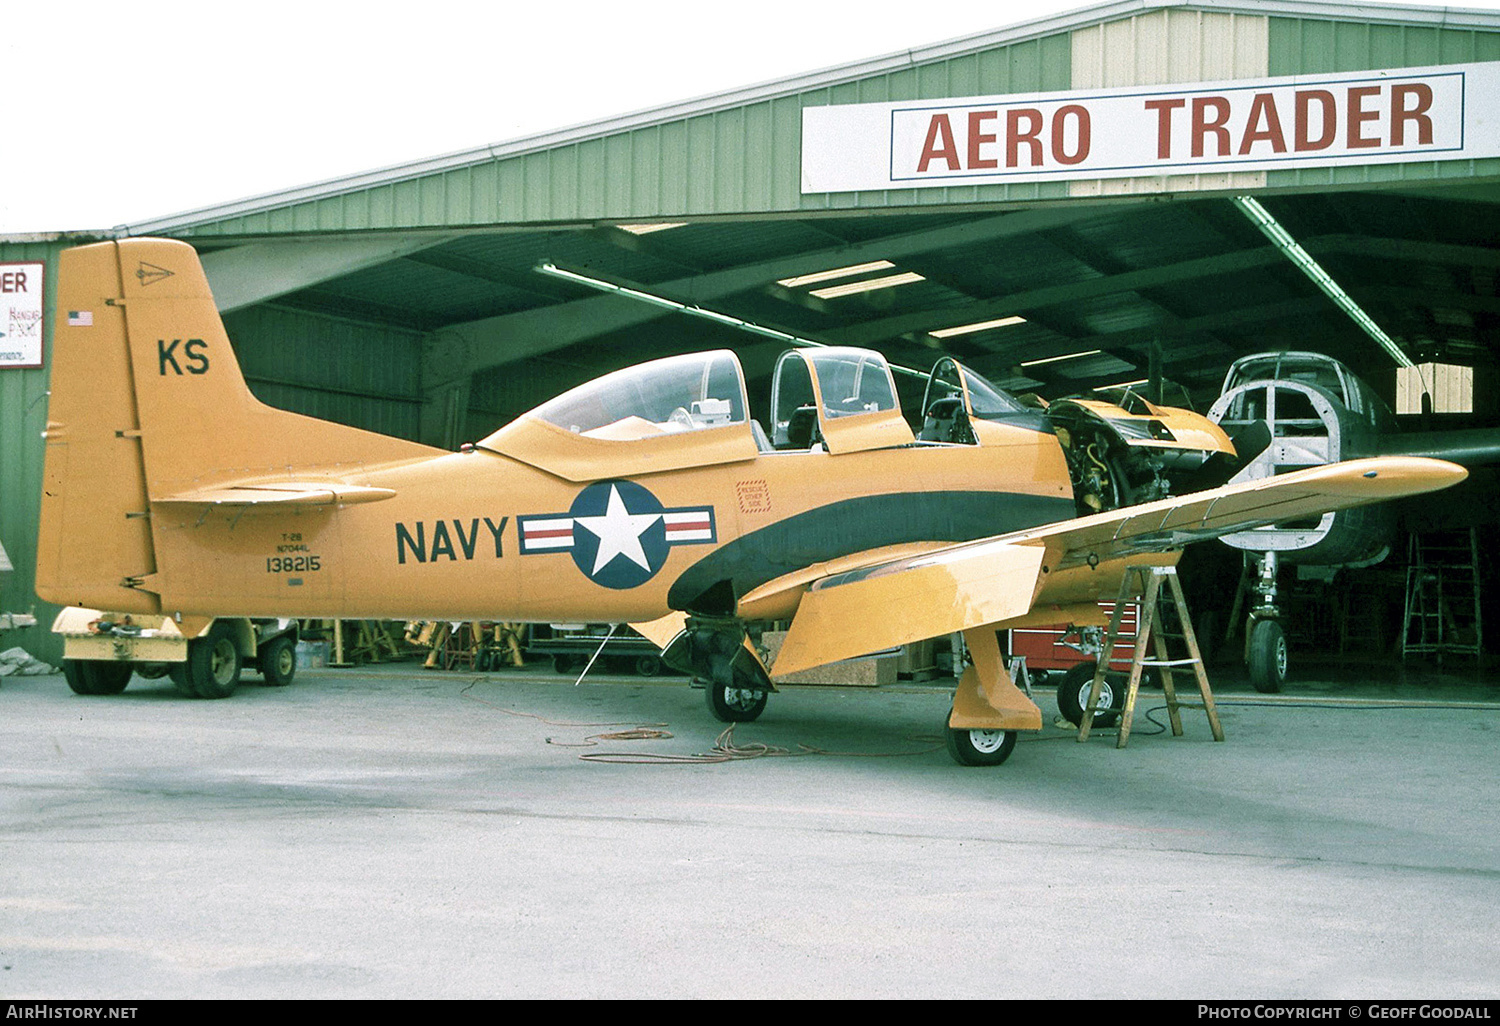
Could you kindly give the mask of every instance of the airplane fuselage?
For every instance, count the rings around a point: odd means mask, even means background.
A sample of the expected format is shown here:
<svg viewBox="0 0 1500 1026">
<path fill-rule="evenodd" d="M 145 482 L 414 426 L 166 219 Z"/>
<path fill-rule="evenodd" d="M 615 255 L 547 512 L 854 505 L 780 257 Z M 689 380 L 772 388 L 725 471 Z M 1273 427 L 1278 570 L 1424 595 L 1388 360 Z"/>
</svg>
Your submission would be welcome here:
<svg viewBox="0 0 1500 1026">
<path fill-rule="evenodd" d="M 672 610 L 722 606 L 775 578 L 850 554 L 888 546 L 962 541 L 1047 523 L 1073 514 L 1073 500 L 1056 442 L 1050 435 L 1014 430 L 1007 444 L 961 445 L 926 444 L 835 455 L 822 451 L 766 452 L 740 462 L 573 483 L 505 455 L 479 448 L 369 472 L 361 483 L 394 491 L 392 498 L 358 505 L 230 508 L 156 507 L 152 517 L 164 612 L 311 617 L 426 618 L 632 622 L 654 619 Z"/>
</svg>

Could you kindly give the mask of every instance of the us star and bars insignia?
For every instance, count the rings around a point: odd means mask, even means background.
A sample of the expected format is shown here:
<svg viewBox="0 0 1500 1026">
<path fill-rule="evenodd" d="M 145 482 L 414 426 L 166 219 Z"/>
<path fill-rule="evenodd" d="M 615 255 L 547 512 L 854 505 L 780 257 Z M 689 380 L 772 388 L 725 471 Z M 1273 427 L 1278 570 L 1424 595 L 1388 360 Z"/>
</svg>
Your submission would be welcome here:
<svg viewBox="0 0 1500 1026">
<path fill-rule="evenodd" d="M 652 579 L 664 564 L 673 545 L 713 543 L 717 540 L 713 506 L 665 508 L 649 490 L 633 481 L 619 480 L 593 483 L 578 494 L 567 513 L 519 517 L 519 551 L 521 555 L 568 551 L 579 569 L 593 582 L 614 589 L 630 589 Z"/>
</svg>

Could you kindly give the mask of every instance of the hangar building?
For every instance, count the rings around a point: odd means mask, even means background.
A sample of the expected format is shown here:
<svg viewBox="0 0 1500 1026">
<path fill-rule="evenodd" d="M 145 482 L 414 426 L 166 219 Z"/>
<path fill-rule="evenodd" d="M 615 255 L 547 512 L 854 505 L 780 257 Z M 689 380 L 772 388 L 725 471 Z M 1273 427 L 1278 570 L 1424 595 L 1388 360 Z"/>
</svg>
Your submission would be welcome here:
<svg viewBox="0 0 1500 1026">
<path fill-rule="evenodd" d="M 1467 426 L 1497 422 L 1493 372 L 1500 339 L 1500 14 L 1488 11 L 1289 0 L 1120 0 L 1037 21 L 560 131 L 487 146 L 93 234 L 0 238 L 0 272 L 43 274 L 42 319 L 14 323 L 12 335 L 35 334 L 0 367 L 0 538 L 17 571 L 0 577 L 0 611 L 35 608 L 39 622 L 20 642 L 54 662 L 61 651 L 44 629 L 54 612 L 32 596 L 56 253 L 86 240 L 147 235 L 184 239 L 199 250 L 252 391 L 271 405 L 450 448 L 484 435 L 545 398 L 617 366 L 695 349 L 733 347 L 743 359 L 752 398 L 765 396 L 780 341 L 593 288 L 541 264 L 817 341 L 865 346 L 919 369 L 950 353 L 1005 387 L 1055 397 L 1125 382 L 1174 380 L 1205 410 L 1233 359 L 1256 351 L 1314 349 L 1340 359 L 1393 401 L 1400 363 L 1470 367 L 1471 407 L 1450 416 Z"/>
</svg>

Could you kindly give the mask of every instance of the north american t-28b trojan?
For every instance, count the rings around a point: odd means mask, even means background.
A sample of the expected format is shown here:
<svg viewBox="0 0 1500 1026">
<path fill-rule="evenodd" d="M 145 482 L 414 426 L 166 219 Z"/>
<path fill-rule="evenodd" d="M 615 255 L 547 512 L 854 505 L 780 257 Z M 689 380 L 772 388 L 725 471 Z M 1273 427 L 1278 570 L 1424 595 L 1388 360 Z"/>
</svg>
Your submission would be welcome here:
<svg viewBox="0 0 1500 1026">
<path fill-rule="evenodd" d="M 675 356 L 609 374 L 562 395 L 455 453 L 266 407 L 248 392 L 194 249 L 176 241 L 131 239 L 74 248 L 61 255 L 38 559 L 37 593 L 50 602 L 99 610 L 104 631 L 132 619 L 130 647 L 153 636 L 177 638 L 180 677 L 200 694 L 217 695 L 247 642 L 223 629 L 223 618 L 277 617 L 629 622 L 663 646 L 663 660 L 708 686 L 711 708 L 728 721 L 758 715 L 775 676 L 961 631 L 973 662 L 961 674 L 947 723 L 950 752 L 963 764 L 998 764 L 1012 752 L 1017 732 L 1041 729 L 1042 713 L 1008 678 L 996 630 L 1031 623 L 1098 623 L 1098 599 L 1113 599 L 1127 564 L 1174 564 L 1184 544 L 1248 527 L 1445 487 L 1465 476 L 1461 467 L 1421 457 L 1359 460 L 1176 497 L 1128 493 L 1117 463 L 1076 404 L 1043 410 L 1021 403 L 946 357 L 929 377 L 917 431 L 904 419 L 890 366 L 878 352 L 845 348 L 793 348 L 776 364 L 766 433 L 752 414 L 739 361 L 731 350 Z M 1214 452 L 1211 437 L 1177 439 L 1169 412 L 1147 410 L 1123 433 L 1145 450 Z M 750 635 L 768 621 L 791 622 L 773 666 L 764 666 Z M 74 676 L 102 691 L 125 686 L 99 666 L 73 665 Z"/>
</svg>

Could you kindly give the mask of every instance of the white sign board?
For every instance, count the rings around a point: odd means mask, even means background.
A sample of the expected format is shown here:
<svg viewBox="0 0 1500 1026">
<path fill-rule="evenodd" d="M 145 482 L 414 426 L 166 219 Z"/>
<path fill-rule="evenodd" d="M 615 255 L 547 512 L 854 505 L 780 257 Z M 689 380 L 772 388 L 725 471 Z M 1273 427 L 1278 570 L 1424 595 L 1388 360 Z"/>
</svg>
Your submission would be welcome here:
<svg viewBox="0 0 1500 1026">
<path fill-rule="evenodd" d="M 1227 172 L 1500 157 L 1500 61 L 1426 68 L 1004 96 L 813 107 L 803 110 L 802 192 L 817 193 L 977 184 Z"/>
<path fill-rule="evenodd" d="M 0 263 L 0 368 L 42 366 L 43 343 L 43 279 L 44 265 L 40 263 Z"/>
</svg>

